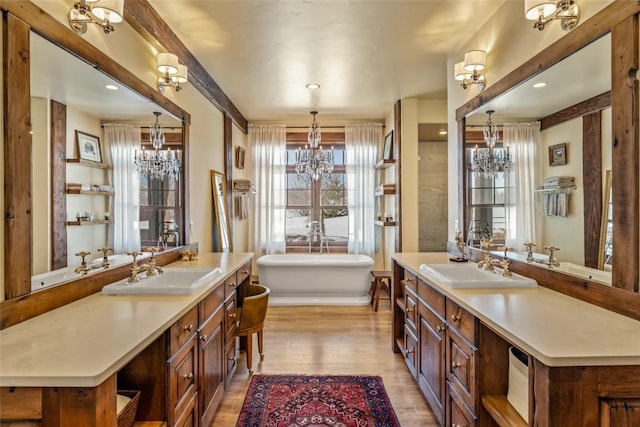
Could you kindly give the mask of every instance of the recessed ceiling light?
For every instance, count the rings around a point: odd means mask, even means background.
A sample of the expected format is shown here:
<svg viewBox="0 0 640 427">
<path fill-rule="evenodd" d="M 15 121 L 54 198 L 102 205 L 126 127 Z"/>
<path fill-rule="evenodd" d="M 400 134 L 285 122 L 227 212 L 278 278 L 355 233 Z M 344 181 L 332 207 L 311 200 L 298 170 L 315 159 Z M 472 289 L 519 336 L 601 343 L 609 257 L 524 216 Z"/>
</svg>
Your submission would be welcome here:
<svg viewBox="0 0 640 427">
<path fill-rule="evenodd" d="M 539 88 L 547 86 L 545 82 L 538 82 L 533 85 L 534 88 Z"/>
<path fill-rule="evenodd" d="M 319 84 L 315 83 L 311 83 L 306 85 L 306 88 L 311 89 L 317 89 L 321 86 Z"/>
<path fill-rule="evenodd" d="M 111 84 L 107 84 L 106 83 L 105 88 L 110 90 L 114 90 L 114 91 L 119 89 L 119 87 L 115 85 Z"/>
</svg>

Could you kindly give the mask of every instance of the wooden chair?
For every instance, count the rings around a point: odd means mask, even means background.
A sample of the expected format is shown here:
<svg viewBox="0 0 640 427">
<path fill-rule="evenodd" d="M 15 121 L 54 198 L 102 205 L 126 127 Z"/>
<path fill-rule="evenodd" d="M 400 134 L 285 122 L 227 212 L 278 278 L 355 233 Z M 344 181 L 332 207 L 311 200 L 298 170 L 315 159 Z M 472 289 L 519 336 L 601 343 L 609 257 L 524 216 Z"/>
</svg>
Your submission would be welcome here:
<svg viewBox="0 0 640 427">
<path fill-rule="evenodd" d="M 390 300 L 390 297 L 385 296 L 381 296 L 383 288 L 386 287 L 387 289 L 388 295 L 390 295 L 391 285 L 392 271 L 384 271 L 373 270 L 371 273 L 373 279 L 371 289 L 372 296 L 371 301 L 374 311 L 378 311 L 379 299 Z"/>
<path fill-rule="evenodd" d="M 241 337 L 246 337 L 246 344 L 247 366 L 250 374 L 253 374 L 252 365 L 252 343 L 253 339 L 252 334 L 257 332 L 258 340 L 258 348 L 261 360 L 264 358 L 263 347 L 263 328 L 266 315 L 270 290 L 265 286 L 257 284 L 250 284 L 247 296 L 243 298 L 242 305 L 238 310 L 238 319 L 236 331 L 236 336 Z"/>
</svg>

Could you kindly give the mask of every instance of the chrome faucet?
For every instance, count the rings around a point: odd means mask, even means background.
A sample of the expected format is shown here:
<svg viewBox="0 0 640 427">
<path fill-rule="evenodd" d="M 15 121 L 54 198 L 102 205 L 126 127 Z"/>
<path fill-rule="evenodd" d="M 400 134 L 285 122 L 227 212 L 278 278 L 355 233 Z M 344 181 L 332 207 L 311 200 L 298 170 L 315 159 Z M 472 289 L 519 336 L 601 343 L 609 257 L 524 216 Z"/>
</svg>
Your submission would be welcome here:
<svg viewBox="0 0 640 427">
<path fill-rule="evenodd" d="M 533 252 L 533 247 L 536 247 L 536 244 L 531 242 L 528 242 L 524 243 L 524 245 L 527 249 L 527 259 L 526 257 L 527 262 L 532 262 L 534 261 Z"/>
<path fill-rule="evenodd" d="M 140 281 L 139 274 L 146 272 L 147 276 L 152 276 L 158 274 L 163 274 L 162 268 L 157 266 L 154 255 L 159 249 L 155 247 L 150 247 L 146 249 L 147 252 L 151 252 L 151 257 L 148 263 L 140 265 L 137 264 L 137 258 L 141 253 L 141 252 L 134 251 L 126 253 L 134 258 L 131 266 L 129 279 L 127 279 L 127 283 L 135 283 Z"/>
<path fill-rule="evenodd" d="M 559 261 L 557 259 L 554 254 L 555 252 L 560 250 L 560 248 L 553 246 L 545 246 L 544 249 L 549 250 L 549 259 L 546 264 L 547 266 L 552 267 L 559 267 L 560 265 Z"/>
<path fill-rule="evenodd" d="M 109 247 L 102 247 L 97 250 L 103 252 L 103 262 L 99 263 L 88 265 L 84 258 L 92 253 L 88 251 L 82 251 L 74 254 L 81 257 L 81 262 L 80 266 L 76 267 L 74 271 L 76 274 L 85 275 L 90 271 L 94 269 L 101 268 L 105 269 L 109 267 L 109 263 L 107 254 L 113 249 Z"/>
</svg>

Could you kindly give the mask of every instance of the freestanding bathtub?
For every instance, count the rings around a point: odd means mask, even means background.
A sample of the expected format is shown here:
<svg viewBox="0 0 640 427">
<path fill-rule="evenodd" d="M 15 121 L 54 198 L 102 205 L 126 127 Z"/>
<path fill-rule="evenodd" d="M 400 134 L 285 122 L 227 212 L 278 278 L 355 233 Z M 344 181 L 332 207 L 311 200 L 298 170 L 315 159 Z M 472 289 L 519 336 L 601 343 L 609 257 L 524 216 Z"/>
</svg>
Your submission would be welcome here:
<svg viewBox="0 0 640 427">
<path fill-rule="evenodd" d="M 371 281 L 370 273 L 375 262 L 369 256 L 357 254 L 272 254 L 260 257 L 257 261 L 260 283 L 268 287 L 271 291 L 269 298 L 269 305 L 366 305 L 370 302 L 369 292 Z"/>
</svg>

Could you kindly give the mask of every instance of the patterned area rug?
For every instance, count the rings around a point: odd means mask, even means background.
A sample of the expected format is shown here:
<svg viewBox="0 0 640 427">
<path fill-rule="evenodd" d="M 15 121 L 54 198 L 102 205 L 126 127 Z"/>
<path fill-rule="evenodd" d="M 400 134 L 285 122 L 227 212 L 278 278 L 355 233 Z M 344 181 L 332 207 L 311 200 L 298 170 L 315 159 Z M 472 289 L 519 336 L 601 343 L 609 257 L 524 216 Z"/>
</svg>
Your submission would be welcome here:
<svg viewBox="0 0 640 427">
<path fill-rule="evenodd" d="M 236 427 L 293 427 L 302 426 L 309 427 L 320 426 L 343 427 L 393 427 L 400 426 L 385 389 L 382 380 L 379 376 L 358 376 L 278 375 L 256 375 L 252 377 Z"/>
</svg>

